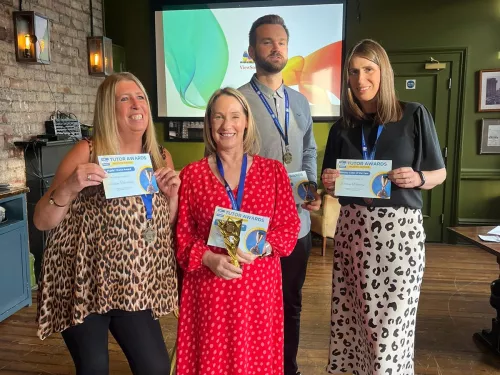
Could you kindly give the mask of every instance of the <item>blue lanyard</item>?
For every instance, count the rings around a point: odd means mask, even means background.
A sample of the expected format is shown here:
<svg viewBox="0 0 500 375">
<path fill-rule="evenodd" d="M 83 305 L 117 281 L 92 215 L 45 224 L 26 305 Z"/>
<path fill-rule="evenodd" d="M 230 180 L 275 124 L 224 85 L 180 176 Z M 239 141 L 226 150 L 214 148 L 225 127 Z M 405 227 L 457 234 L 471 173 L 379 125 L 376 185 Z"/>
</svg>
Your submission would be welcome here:
<svg viewBox="0 0 500 375">
<path fill-rule="evenodd" d="M 224 177 L 224 171 L 222 163 L 218 155 L 216 155 L 217 166 L 220 174 L 224 181 L 226 191 L 228 196 L 231 201 L 232 209 L 238 211 L 241 209 L 243 194 L 244 186 L 246 177 L 247 161 L 247 156 L 246 152 L 243 156 L 242 164 L 241 168 L 239 184 L 238 183 L 237 201 L 235 198 L 233 192 Z"/>
<path fill-rule="evenodd" d="M 372 150 L 371 151 L 369 155 L 368 153 L 368 149 L 365 138 L 364 133 L 363 125 L 361 125 L 362 139 L 362 144 L 363 160 L 373 160 L 375 159 L 375 155 L 377 143 L 381 133 L 383 129 L 383 125 L 382 124 L 378 126 L 377 136 Z"/>
<path fill-rule="evenodd" d="M 278 118 L 274 113 L 272 109 L 260 90 L 252 79 L 250 83 L 252 87 L 257 94 L 260 98 L 274 122 L 276 127 L 285 143 L 285 147 L 289 145 L 288 139 L 289 119 L 289 98 L 287 92 L 285 88 L 283 88 L 285 100 L 285 129 L 283 130 Z"/>
<path fill-rule="evenodd" d="M 153 198 L 153 194 L 143 194 L 141 195 L 146 211 L 146 216 L 147 220 L 151 220 L 152 218 L 153 205 L 152 204 Z"/>
</svg>

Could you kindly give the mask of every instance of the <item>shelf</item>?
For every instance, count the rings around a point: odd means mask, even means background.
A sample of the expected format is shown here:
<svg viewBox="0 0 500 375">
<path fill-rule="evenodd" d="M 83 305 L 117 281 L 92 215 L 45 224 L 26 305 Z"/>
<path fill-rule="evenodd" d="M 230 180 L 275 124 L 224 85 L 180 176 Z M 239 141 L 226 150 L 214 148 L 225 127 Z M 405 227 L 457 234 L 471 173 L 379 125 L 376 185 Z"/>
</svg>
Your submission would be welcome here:
<svg viewBox="0 0 500 375">
<path fill-rule="evenodd" d="M 8 231 L 8 230 L 12 230 L 15 229 L 21 225 L 25 225 L 25 221 L 23 220 L 12 219 L 0 223 L 0 233 L 4 233 Z"/>
</svg>

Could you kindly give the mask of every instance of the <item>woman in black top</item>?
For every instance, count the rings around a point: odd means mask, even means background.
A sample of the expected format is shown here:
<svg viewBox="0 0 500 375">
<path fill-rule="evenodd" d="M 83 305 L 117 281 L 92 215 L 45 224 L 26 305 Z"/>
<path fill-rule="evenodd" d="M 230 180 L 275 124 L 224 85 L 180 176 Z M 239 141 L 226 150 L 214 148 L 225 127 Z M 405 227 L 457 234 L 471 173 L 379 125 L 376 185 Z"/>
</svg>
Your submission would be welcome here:
<svg viewBox="0 0 500 375">
<path fill-rule="evenodd" d="M 323 165 L 322 183 L 333 196 L 336 178 L 341 175 L 336 168 L 337 159 L 370 159 L 373 150 L 373 160 L 392 160 L 392 169 L 386 177 L 390 180 L 390 198 L 385 200 L 389 187 L 386 180 L 382 179 L 386 190 L 379 193 L 377 198 L 340 197 L 341 210 L 335 239 L 330 350 L 328 372 L 334 374 L 353 373 L 359 375 L 391 374 L 413 375 L 414 339 L 416 314 L 425 263 L 425 234 L 423 229 L 421 189 L 431 189 L 445 181 L 446 172 L 433 120 L 427 109 L 419 103 L 404 103 L 397 100 L 394 87 L 394 75 L 386 52 L 379 44 L 371 40 L 361 40 L 349 53 L 346 59 L 341 103 L 343 116 L 332 128 L 329 135 Z M 362 133 L 365 137 L 366 153 L 362 149 Z"/>
</svg>

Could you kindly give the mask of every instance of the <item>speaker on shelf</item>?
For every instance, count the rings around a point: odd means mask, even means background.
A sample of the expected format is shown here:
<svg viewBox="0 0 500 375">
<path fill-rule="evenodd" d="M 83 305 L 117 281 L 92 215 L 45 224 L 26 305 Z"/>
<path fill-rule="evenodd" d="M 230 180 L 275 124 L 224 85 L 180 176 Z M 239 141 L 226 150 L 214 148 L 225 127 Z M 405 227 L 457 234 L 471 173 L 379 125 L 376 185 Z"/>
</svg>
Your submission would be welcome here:
<svg viewBox="0 0 500 375">
<path fill-rule="evenodd" d="M 26 173 L 26 185 L 30 190 L 27 194 L 28 226 L 30 252 L 32 253 L 35 259 L 35 274 L 37 281 L 39 277 L 43 252 L 46 242 L 47 232 L 40 231 L 33 225 L 33 217 L 35 206 L 51 185 L 57 169 L 61 161 L 74 145 L 74 141 L 69 140 L 66 142 L 59 141 L 55 142 L 16 142 L 15 145 L 24 149 Z"/>
</svg>

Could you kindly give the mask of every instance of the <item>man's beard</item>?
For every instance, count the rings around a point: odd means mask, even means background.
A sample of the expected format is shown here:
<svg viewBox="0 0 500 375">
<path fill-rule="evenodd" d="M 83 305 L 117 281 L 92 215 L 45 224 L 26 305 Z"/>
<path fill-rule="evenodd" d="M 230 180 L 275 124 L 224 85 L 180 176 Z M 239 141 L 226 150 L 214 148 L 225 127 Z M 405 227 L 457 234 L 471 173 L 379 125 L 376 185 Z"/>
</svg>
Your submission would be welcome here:
<svg viewBox="0 0 500 375">
<path fill-rule="evenodd" d="M 276 54 L 268 56 L 271 57 L 275 55 L 280 55 L 283 59 L 281 62 L 276 62 L 274 63 L 269 61 L 257 54 L 256 55 L 254 61 L 256 65 L 257 66 L 267 72 L 273 74 L 281 72 L 286 65 L 287 64 L 287 60 L 286 58 L 285 60 L 281 54 Z"/>
</svg>

